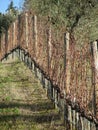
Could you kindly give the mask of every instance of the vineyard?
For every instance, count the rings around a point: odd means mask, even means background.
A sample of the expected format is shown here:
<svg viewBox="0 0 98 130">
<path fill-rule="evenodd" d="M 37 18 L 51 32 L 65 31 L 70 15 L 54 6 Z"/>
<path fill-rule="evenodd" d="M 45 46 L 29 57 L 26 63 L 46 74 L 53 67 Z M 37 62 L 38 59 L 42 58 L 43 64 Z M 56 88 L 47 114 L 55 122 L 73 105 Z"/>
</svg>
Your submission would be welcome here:
<svg viewBox="0 0 98 130">
<path fill-rule="evenodd" d="M 29 60 L 28 62 L 32 68 L 32 61 L 36 64 L 37 68 L 39 68 L 41 72 L 44 76 L 51 84 L 53 88 L 56 92 L 56 96 L 54 100 L 56 100 L 56 105 L 59 106 L 59 99 L 63 99 L 66 109 L 65 114 L 67 119 L 69 115 L 71 118 L 75 118 L 74 121 L 84 117 L 89 121 L 95 125 L 97 130 L 98 124 L 98 73 L 97 75 L 98 67 L 98 62 L 97 64 L 98 58 L 98 45 L 97 41 L 96 41 L 89 43 L 89 39 L 85 38 L 85 41 L 78 44 L 74 37 L 72 33 L 60 29 L 57 31 L 53 27 L 48 24 L 47 20 L 46 20 L 42 17 L 34 15 L 29 11 L 24 13 L 20 14 L 17 19 L 10 27 L 8 31 L 0 37 L 0 59 L 2 60 L 5 58 L 17 48 L 21 50 L 22 54 L 22 58 L 27 56 Z M 75 109 L 75 112 L 79 114 L 77 118 L 72 116 L 72 114 Z M 69 108 L 69 106 L 72 111 L 71 115 L 70 112 L 66 115 L 66 110 L 67 112 Z M 67 121 L 67 125 L 69 121 L 69 119 L 68 118 Z M 71 130 L 71 126 L 67 126 L 70 127 Z"/>
</svg>

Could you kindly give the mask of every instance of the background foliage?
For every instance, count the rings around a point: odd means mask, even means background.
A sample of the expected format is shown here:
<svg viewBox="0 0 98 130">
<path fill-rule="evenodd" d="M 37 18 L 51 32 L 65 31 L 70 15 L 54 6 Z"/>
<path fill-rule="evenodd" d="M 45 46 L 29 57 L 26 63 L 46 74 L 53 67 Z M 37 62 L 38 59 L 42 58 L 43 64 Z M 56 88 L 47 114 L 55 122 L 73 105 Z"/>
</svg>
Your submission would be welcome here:
<svg viewBox="0 0 98 130">
<path fill-rule="evenodd" d="M 18 11 L 16 7 L 14 7 L 12 0 L 10 4 L 9 3 L 8 9 L 7 9 L 5 14 L 0 13 L 0 36 L 1 36 L 3 32 L 7 31 L 12 22 L 15 20 L 18 15 Z"/>
<path fill-rule="evenodd" d="M 44 16 L 52 18 L 51 19 L 51 23 L 54 25 L 58 26 L 65 25 L 68 29 L 72 31 L 77 25 L 80 19 L 84 16 L 85 16 L 89 15 L 93 8 L 98 4 L 98 0 L 73 0 L 75 1 L 71 0 L 24 0 L 24 9 L 32 9 L 34 13 Z"/>
</svg>

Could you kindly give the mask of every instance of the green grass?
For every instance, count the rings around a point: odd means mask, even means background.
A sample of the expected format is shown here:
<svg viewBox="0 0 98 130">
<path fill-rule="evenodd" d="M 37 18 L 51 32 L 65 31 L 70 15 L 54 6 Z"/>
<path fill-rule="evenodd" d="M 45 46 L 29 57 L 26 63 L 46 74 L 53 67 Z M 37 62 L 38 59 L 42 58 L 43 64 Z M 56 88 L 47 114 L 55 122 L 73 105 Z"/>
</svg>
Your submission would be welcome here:
<svg viewBox="0 0 98 130">
<path fill-rule="evenodd" d="M 14 115 L 12 114 L 18 115 L 19 114 L 19 110 L 16 106 L 15 108 L 4 108 L 0 109 L 0 115 L 10 115 L 8 114 Z"/>
<path fill-rule="evenodd" d="M 59 117 L 58 110 L 54 109 L 54 106 L 52 102 L 48 99 L 47 98 L 46 94 L 46 90 L 43 90 L 43 88 L 40 83 L 35 77 L 32 73 L 24 64 L 17 60 L 12 62 L 8 61 L 3 63 L 0 63 L 0 130 L 65 130 L 65 128 Z"/>
</svg>

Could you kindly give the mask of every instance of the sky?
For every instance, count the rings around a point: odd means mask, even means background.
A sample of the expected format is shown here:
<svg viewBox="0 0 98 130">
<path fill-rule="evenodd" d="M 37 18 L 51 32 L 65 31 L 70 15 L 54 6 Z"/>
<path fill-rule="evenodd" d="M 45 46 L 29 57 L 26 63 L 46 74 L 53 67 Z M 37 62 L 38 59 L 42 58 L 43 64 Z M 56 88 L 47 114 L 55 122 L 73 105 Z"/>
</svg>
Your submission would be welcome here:
<svg viewBox="0 0 98 130">
<path fill-rule="evenodd" d="M 12 0 L 0 0 L 0 11 L 1 13 L 5 13 L 7 8 L 8 8 L 8 6 Z M 21 8 L 21 6 L 23 2 L 23 0 L 13 0 L 14 6 L 19 7 L 17 8 Z"/>
</svg>

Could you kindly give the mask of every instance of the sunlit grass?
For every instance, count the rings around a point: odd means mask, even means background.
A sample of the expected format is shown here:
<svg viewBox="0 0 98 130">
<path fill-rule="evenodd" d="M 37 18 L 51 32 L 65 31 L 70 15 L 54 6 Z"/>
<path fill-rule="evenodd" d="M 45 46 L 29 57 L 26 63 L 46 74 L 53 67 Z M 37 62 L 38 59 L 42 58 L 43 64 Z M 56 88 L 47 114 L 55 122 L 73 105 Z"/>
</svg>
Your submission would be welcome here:
<svg viewBox="0 0 98 130">
<path fill-rule="evenodd" d="M 59 117 L 58 110 L 54 109 L 54 104 L 47 98 L 46 94 L 46 90 L 44 90 L 42 86 L 29 69 L 22 63 L 18 60 L 11 62 L 0 63 L 0 130 L 63 130 L 65 129 Z"/>
</svg>

